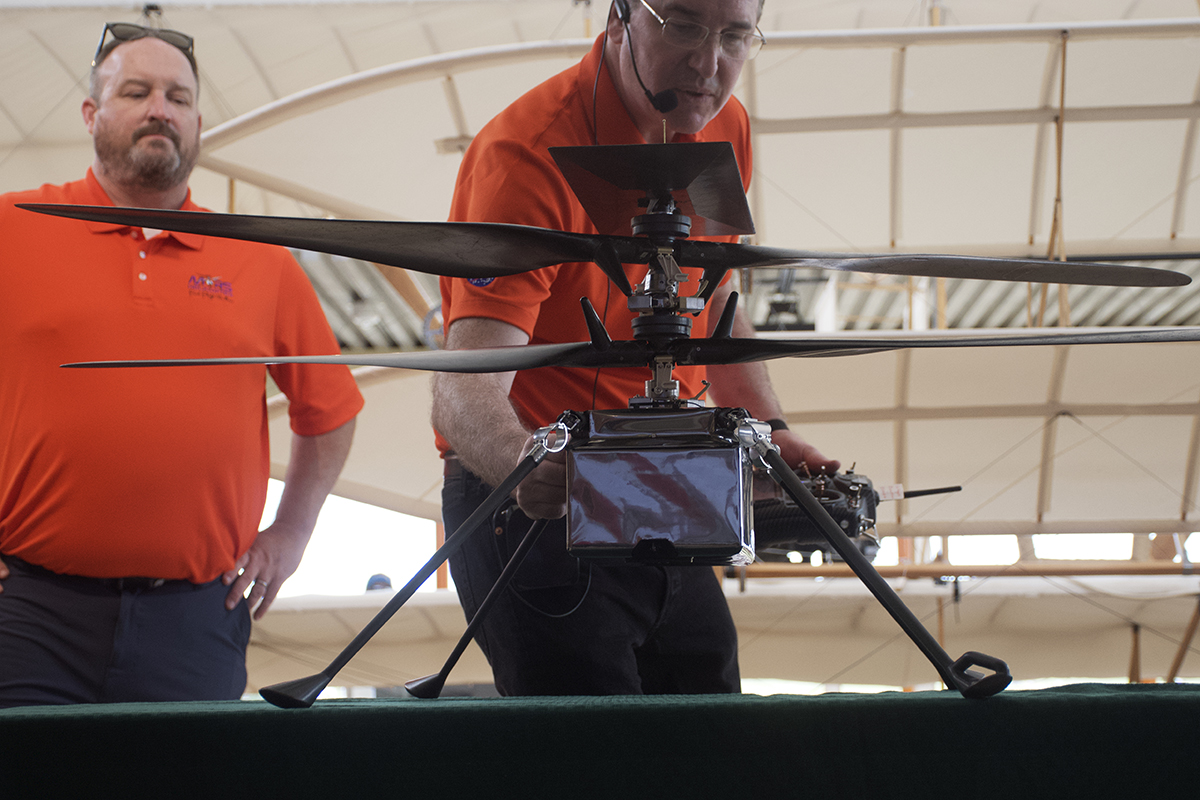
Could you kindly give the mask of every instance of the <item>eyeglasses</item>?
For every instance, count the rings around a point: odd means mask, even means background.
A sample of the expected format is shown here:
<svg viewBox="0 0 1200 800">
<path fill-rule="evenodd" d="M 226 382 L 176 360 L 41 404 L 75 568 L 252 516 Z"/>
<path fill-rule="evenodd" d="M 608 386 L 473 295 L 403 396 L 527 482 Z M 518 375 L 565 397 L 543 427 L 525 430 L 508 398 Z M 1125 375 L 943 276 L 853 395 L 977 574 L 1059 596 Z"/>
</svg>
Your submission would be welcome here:
<svg viewBox="0 0 1200 800">
<path fill-rule="evenodd" d="M 94 68 L 100 60 L 107 39 L 110 33 L 116 42 L 126 42 L 148 37 L 157 38 L 176 47 L 186 55 L 194 67 L 194 41 L 192 37 L 181 32 L 167 29 L 149 28 L 136 24 L 120 22 L 110 22 L 106 24 L 92 62 Z"/>
<path fill-rule="evenodd" d="M 696 23 L 669 18 L 664 19 L 644 0 L 639 1 L 649 11 L 662 27 L 662 38 L 668 43 L 679 48 L 691 50 L 700 47 L 708 38 L 711 32 L 709 28 Z M 756 26 L 754 32 L 728 30 L 719 32 L 721 52 L 730 59 L 742 61 L 755 58 L 766 40 Z"/>
</svg>

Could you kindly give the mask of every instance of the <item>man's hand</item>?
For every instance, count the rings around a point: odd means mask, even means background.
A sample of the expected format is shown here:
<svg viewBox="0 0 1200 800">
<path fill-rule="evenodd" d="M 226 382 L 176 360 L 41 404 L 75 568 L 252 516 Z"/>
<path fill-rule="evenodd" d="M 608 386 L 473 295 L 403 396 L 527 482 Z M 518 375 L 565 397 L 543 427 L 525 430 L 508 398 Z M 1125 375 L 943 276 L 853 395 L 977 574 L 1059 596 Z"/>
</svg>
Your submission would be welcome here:
<svg viewBox="0 0 1200 800">
<path fill-rule="evenodd" d="M 276 522 L 258 533 L 252 546 L 236 563 L 235 568 L 221 575 L 223 583 L 232 587 L 226 599 L 226 608 L 231 611 L 244 598 L 247 587 L 251 587 L 247 601 L 255 619 L 261 619 L 277 595 L 283 582 L 295 572 L 299 565 L 311 532 L 289 526 L 284 523 Z"/>
<path fill-rule="evenodd" d="M 2 560 L 0 560 L 0 580 L 6 579 L 10 574 L 9 570 Z M 4 591 L 2 585 L 0 585 L 0 592 Z"/>
<path fill-rule="evenodd" d="M 836 473 L 840 467 L 840 461 L 826 458 L 814 447 L 793 431 L 784 429 L 772 432 L 771 441 L 779 447 L 781 456 L 788 465 L 802 474 Z"/>
<path fill-rule="evenodd" d="M 557 519 L 566 515 L 567 505 L 565 451 L 549 453 L 536 469 L 519 484 L 513 494 L 522 512 L 531 519 Z M 522 451 L 522 459 L 526 456 L 535 443 L 532 435 L 527 441 Z"/>
<path fill-rule="evenodd" d="M 232 587 L 226 599 L 226 607 L 231 610 L 241 601 L 247 588 L 253 584 L 248 600 L 254 619 L 261 619 L 277 595 L 283 582 L 295 572 L 314 529 L 321 507 L 337 479 L 351 447 L 356 421 L 352 419 L 332 431 L 312 436 L 293 434 L 291 452 L 282 495 L 273 524 L 259 532 L 253 544 L 236 562 L 235 567 L 222 575 L 223 583 Z"/>
</svg>

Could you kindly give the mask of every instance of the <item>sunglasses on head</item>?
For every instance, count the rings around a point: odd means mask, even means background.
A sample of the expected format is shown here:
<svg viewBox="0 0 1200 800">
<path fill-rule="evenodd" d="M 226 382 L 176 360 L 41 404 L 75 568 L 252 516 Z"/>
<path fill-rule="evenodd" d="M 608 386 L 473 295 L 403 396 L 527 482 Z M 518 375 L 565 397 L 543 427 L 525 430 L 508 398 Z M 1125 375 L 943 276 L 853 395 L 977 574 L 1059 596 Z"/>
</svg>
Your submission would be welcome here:
<svg viewBox="0 0 1200 800">
<path fill-rule="evenodd" d="M 190 62 L 194 60 L 193 46 L 194 42 L 192 37 L 178 31 L 166 29 L 150 28 L 131 23 L 117 22 L 110 22 L 106 24 L 92 62 L 93 68 L 99 62 L 107 40 L 110 34 L 114 42 L 126 42 L 148 37 L 157 38 L 176 47 L 186 55 Z"/>
</svg>

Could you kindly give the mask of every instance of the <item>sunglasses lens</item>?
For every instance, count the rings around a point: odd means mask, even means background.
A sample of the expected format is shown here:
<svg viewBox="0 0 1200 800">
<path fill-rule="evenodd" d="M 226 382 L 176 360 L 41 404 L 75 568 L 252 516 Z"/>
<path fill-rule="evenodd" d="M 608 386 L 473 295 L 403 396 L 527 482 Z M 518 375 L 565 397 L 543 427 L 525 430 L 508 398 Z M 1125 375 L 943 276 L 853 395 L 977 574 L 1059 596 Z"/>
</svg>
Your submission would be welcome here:
<svg viewBox="0 0 1200 800">
<path fill-rule="evenodd" d="M 138 25 L 126 23 L 109 23 L 108 30 L 114 38 L 123 41 L 129 41 L 144 37 L 152 33 L 147 29 Z"/>
<path fill-rule="evenodd" d="M 150 34 L 186 52 L 191 50 L 193 45 L 193 38 L 174 30 L 156 30 Z"/>
</svg>

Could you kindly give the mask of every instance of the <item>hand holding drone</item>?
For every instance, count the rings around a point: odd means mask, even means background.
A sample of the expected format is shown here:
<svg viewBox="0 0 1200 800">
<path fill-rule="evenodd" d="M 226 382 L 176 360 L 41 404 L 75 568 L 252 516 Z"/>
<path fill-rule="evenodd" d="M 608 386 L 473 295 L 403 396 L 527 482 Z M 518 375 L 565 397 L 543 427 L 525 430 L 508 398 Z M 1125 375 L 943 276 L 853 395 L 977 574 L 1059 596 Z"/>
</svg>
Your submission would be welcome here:
<svg viewBox="0 0 1200 800">
<path fill-rule="evenodd" d="M 797 471 L 797 475 L 833 520 L 846 534 L 864 556 L 873 561 L 879 549 L 879 540 L 876 534 L 879 504 L 883 501 L 905 499 L 961 491 L 961 485 L 907 492 L 898 484 L 877 491 L 871 479 L 854 471 L 853 467 L 845 472 L 829 474 L 811 474 L 804 470 Z M 757 483 L 754 507 L 756 553 L 761 560 L 793 561 L 796 554 L 802 559 L 812 559 L 814 553 L 821 553 L 825 560 L 840 560 L 817 525 L 785 493 L 769 490 L 767 496 L 757 496 Z"/>
</svg>

